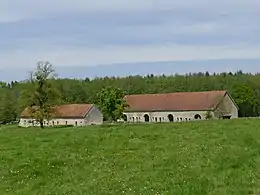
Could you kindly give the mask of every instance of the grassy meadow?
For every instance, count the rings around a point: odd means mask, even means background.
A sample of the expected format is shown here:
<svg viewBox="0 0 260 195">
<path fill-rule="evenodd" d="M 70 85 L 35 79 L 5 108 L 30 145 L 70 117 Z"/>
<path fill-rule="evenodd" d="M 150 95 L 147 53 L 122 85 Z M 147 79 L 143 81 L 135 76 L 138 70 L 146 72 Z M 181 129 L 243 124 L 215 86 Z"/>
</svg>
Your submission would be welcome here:
<svg viewBox="0 0 260 195">
<path fill-rule="evenodd" d="M 190 122 L 182 123 L 121 125 L 111 125 L 95 126 L 84 128 L 39 129 L 35 128 L 24 129 L 13 126 L 2 126 L 0 130 L 0 194 L 41 195 L 81 194 L 92 195 L 116 195 L 127 194 L 132 195 L 136 194 L 151 195 L 157 194 L 170 195 L 178 194 L 189 195 L 203 194 L 220 195 L 233 194 L 237 195 L 254 194 L 260 194 L 260 120 L 254 119 L 240 119 L 236 120 Z"/>
</svg>

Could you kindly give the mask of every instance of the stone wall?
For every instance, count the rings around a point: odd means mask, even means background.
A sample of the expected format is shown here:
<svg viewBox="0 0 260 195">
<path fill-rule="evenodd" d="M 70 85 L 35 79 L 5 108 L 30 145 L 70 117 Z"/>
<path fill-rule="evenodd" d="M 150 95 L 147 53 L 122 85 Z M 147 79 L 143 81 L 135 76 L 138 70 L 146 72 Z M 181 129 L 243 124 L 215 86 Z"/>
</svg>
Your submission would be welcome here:
<svg viewBox="0 0 260 195">
<path fill-rule="evenodd" d="M 220 118 L 224 116 L 225 115 L 231 115 L 231 118 L 238 118 L 238 109 L 228 94 L 226 94 L 214 112 L 214 117 L 216 118 Z"/>
<path fill-rule="evenodd" d="M 178 122 L 195 120 L 201 120 L 205 119 L 206 113 L 206 111 L 193 111 L 177 112 L 165 111 L 163 112 L 128 112 L 124 113 L 127 117 L 127 121 L 130 122 L 146 122 L 145 120 L 147 117 L 148 115 L 149 119 L 149 122 L 170 122 L 171 116 L 173 117 L 173 121 L 171 122 Z M 198 116 L 200 116 L 195 119 L 196 114 Z"/>
</svg>

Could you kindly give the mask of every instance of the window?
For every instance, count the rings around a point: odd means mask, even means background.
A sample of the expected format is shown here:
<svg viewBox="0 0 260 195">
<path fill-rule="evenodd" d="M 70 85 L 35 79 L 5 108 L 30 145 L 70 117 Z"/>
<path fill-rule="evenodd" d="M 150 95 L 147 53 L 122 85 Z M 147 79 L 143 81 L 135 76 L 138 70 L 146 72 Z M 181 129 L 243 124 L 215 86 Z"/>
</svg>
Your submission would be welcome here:
<svg viewBox="0 0 260 195">
<path fill-rule="evenodd" d="M 52 121 L 52 125 L 54 126 L 54 121 Z"/>
<path fill-rule="evenodd" d="M 182 121 L 182 118 L 180 118 L 180 121 Z"/>
<path fill-rule="evenodd" d="M 75 125 L 76 127 L 78 123 L 76 122 L 78 121 L 75 121 Z"/>
<path fill-rule="evenodd" d="M 138 117 L 136 117 L 136 121 L 138 121 Z"/>
<path fill-rule="evenodd" d="M 160 123 L 162 120 L 162 118 L 160 116 L 159 119 Z"/>
<path fill-rule="evenodd" d="M 179 118 L 177 118 L 177 121 L 179 121 Z"/>
<path fill-rule="evenodd" d="M 59 125 L 59 121 L 57 121 L 57 125 Z"/>
<path fill-rule="evenodd" d="M 65 122 L 66 126 L 68 123 L 66 120 Z"/>
<path fill-rule="evenodd" d="M 155 117 L 155 121 L 157 122 L 157 117 Z"/>
</svg>

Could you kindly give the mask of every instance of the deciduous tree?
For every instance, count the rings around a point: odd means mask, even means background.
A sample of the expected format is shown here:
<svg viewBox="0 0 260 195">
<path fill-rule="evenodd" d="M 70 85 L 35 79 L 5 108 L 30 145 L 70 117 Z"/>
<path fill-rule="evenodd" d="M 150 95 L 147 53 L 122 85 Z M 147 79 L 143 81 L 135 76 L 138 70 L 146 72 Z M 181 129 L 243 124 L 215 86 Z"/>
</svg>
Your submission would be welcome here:
<svg viewBox="0 0 260 195">
<path fill-rule="evenodd" d="M 36 121 L 40 123 L 40 127 L 43 128 L 44 126 L 44 121 L 45 119 L 49 120 L 52 117 L 53 113 L 53 107 L 59 103 L 59 93 L 57 89 L 51 84 L 51 80 L 54 80 L 56 76 L 54 73 L 55 72 L 52 65 L 48 62 L 41 61 L 37 63 L 37 67 L 35 71 L 30 74 L 30 76 L 29 80 L 30 86 L 28 90 L 24 93 L 26 97 L 26 102 L 32 113 L 33 117 Z"/>
<path fill-rule="evenodd" d="M 5 93 L 1 94 L 0 101 L 0 122 L 4 123 L 4 124 L 8 123 L 13 122 L 16 120 L 17 116 L 17 112 L 16 107 L 17 109 L 16 101 L 12 90 L 11 89 L 7 89 L 0 91 Z"/>
<path fill-rule="evenodd" d="M 108 120 L 113 121 L 117 121 L 117 119 L 121 119 L 123 116 L 123 112 L 127 105 L 124 99 L 123 100 L 124 95 L 123 91 L 118 88 L 114 87 L 107 87 L 102 89 L 98 96 L 99 98 L 99 104 L 104 115 Z"/>
</svg>

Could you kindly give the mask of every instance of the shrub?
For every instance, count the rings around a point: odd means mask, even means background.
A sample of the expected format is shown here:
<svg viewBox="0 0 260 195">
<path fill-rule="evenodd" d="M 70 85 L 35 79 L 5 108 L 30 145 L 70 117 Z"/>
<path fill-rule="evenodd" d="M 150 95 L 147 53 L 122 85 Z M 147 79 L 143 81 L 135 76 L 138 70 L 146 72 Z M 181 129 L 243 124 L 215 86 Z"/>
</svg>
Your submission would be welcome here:
<svg viewBox="0 0 260 195">
<path fill-rule="evenodd" d="M 209 111 L 208 110 L 205 114 L 205 119 L 212 119 L 213 117 L 211 112 Z"/>
</svg>

